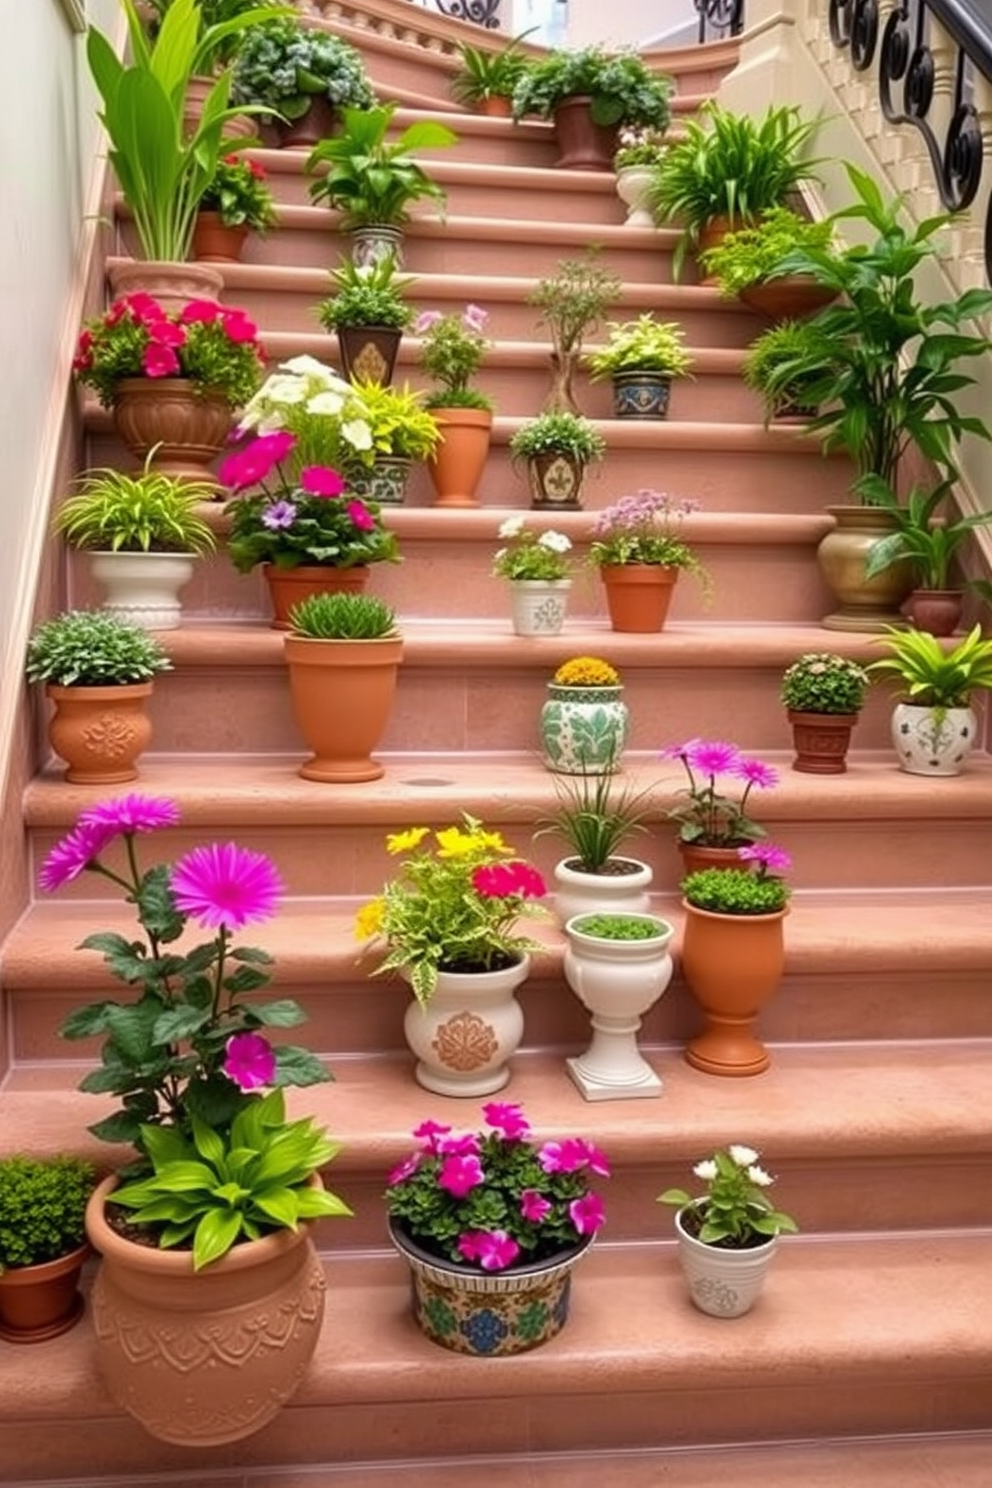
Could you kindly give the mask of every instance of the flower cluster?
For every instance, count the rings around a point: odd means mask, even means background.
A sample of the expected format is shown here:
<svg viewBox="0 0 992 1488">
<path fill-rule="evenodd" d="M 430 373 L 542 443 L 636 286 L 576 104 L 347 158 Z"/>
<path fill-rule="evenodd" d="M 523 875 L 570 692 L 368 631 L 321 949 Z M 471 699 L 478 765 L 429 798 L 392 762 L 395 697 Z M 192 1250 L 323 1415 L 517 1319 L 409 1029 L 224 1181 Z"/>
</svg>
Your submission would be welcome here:
<svg viewBox="0 0 992 1488">
<path fill-rule="evenodd" d="M 650 489 L 644 489 L 622 498 L 601 512 L 594 525 L 589 559 L 597 565 L 645 564 L 686 569 L 708 588 L 708 574 L 696 555 L 677 534 L 681 523 L 692 512 L 698 510 L 698 503 L 690 499 L 675 500 L 667 495 Z"/>
<path fill-rule="evenodd" d="M 239 572 L 249 572 L 256 564 L 271 563 L 283 570 L 306 564 L 336 568 L 347 568 L 379 561 L 399 559 L 396 535 L 384 529 L 378 504 L 348 495 L 346 483 L 337 471 L 325 465 L 304 465 L 294 481 L 282 466 L 296 451 L 299 441 L 296 435 L 282 431 L 258 436 L 223 461 L 217 474 L 221 483 L 236 493 L 226 508 L 232 519 L 227 551 Z M 237 494 L 260 485 L 262 494 Z M 271 490 L 266 483 L 274 474 L 278 483 Z"/>
<path fill-rule="evenodd" d="M 538 947 L 514 928 L 522 913 L 540 913 L 541 907 L 532 903 L 546 895 L 545 881 L 535 867 L 518 858 L 499 833 L 487 830 L 480 821 L 466 814 L 461 824 L 433 832 L 422 826 L 387 836 L 386 847 L 391 855 L 409 854 L 401 864 L 398 876 L 385 885 L 381 895 L 362 907 L 355 922 L 358 939 L 385 942 L 387 954 L 375 973 L 403 969 L 418 1000 L 426 1003 L 434 991 L 439 971 L 486 972 L 504 968 Z"/>
<path fill-rule="evenodd" d="M 737 847 L 746 845 L 764 836 L 764 830 L 747 816 L 748 799 L 753 789 L 772 789 L 778 782 L 777 772 L 762 761 L 744 754 L 732 743 L 695 739 L 668 747 L 661 752 L 661 759 L 679 759 L 685 770 L 689 781 L 687 789 L 680 793 L 687 797 L 686 802 L 667 813 L 669 818 L 679 823 L 679 839 L 702 846 Z M 718 788 L 718 777 L 739 782 L 742 787 L 738 798 Z"/>
<path fill-rule="evenodd" d="M 226 227 L 244 227 L 261 233 L 275 224 L 276 218 L 272 193 L 266 183 L 266 173 L 261 164 L 233 152 L 222 158 L 199 204 L 199 210 L 217 212 Z"/>
<path fill-rule="evenodd" d="M 616 687 L 621 685 L 620 675 L 612 665 L 599 658 L 588 656 L 579 656 L 563 662 L 557 669 L 553 678 L 554 685 L 573 687 Z"/>
<path fill-rule="evenodd" d="M 422 1144 L 389 1175 L 386 1197 L 390 1217 L 407 1236 L 433 1255 L 485 1272 L 541 1261 L 570 1249 L 603 1226 L 605 1215 L 603 1200 L 589 1188 L 589 1176 L 610 1177 L 610 1166 L 603 1152 L 584 1139 L 572 1137 L 536 1144 L 520 1105 L 492 1101 L 481 1109 L 489 1131 L 454 1135 L 448 1125 L 426 1120 L 412 1133 Z"/>
<path fill-rule="evenodd" d="M 375 454 L 373 435 L 359 390 L 332 369 L 309 355 L 301 355 L 279 364 L 277 371 L 270 375 L 247 404 L 237 426 L 236 435 L 288 432 L 296 437 L 293 468 L 295 475 L 308 464 L 320 464 L 349 472 L 372 465 Z"/>
<path fill-rule="evenodd" d="M 538 534 L 527 528 L 523 517 L 515 516 L 504 520 L 498 531 L 498 536 L 508 543 L 495 554 L 493 572 L 498 577 L 514 580 L 539 580 L 554 582 L 566 579 L 569 575 L 570 564 L 567 556 L 572 547 L 571 541 L 566 535 L 550 529 Z"/>
<path fill-rule="evenodd" d="M 632 166 L 653 166 L 659 164 L 665 153 L 665 145 L 662 131 L 648 127 L 638 127 L 627 125 L 619 130 L 619 146 L 614 155 L 614 164 L 617 170 Z"/>
<path fill-rule="evenodd" d="M 241 309 L 227 308 L 210 299 L 189 300 L 178 312 L 166 311 L 152 295 L 141 292 L 119 298 L 101 317 L 88 323 L 80 334 L 73 369 L 80 382 L 95 389 L 103 407 L 113 406 L 121 378 L 187 378 L 199 393 L 221 395 L 234 408 L 246 404 L 258 388 L 264 362 L 256 326 Z"/>
<path fill-rule="evenodd" d="M 72 1013 L 61 1030 L 68 1039 L 103 1037 L 100 1067 L 83 1079 L 80 1089 L 120 1099 L 120 1110 L 89 1128 L 102 1140 L 132 1142 L 143 1151 L 143 1125 L 173 1127 L 184 1136 L 191 1134 L 193 1117 L 224 1133 L 251 1094 L 267 1086 L 308 1085 L 330 1078 L 322 1063 L 305 1049 L 284 1044 L 273 1047 L 261 1029 L 290 1027 L 304 1020 L 302 1010 L 289 999 L 266 1003 L 243 1001 L 268 983 L 271 958 L 259 949 L 234 947 L 231 937 L 250 923 L 266 920 L 276 911 L 284 887 L 269 857 L 229 842 L 193 847 L 174 863 L 139 868 L 136 837 L 179 825 L 179 808 L 170 798 L 131 794 L 85 808 L 73 829 L 52 848 L 39 871 L 39 887 L 52 893 L 89 871 L 100 875 L 121 890 L 127 903 L 134 906 L 143 940 L 108 931 L 86 936 L 79 948 L 100 951 L 109 972 L 129 990 L 125 1001 L 101 1000 Z M 190 921 L 213 934 L 205 942 L 180 951 L 176 947 Z"/>
<path fill-rule="evenodd" d="M 786 707 L 795 711 L 841 715 L 858 713 L 870 682 L 868 672 L 853 660 L 834 653 L 805 653 L 788 667 L 783 676 L 779 697 Z"/>
<path fill-rule="evenodd" d="M 775 1180 L 759 1165 L 759 1152 L 742 1144 L 730 1144 L 694 1166 L 693 1173 L 706 1184 L 705 1194 L 695 1199 L 683 1189 L 671 1188 L 660 1194 L 658 1201 L 675 1205 L 681 1209 L 691 1205 L 689 1213 L 682 1216 L 683 1226 L 703 1243 L 726 1249 L 739 1249 L 753 1247 L 782 1232 L 796 1232 L 798 1227 L 790 1216 L 773 1208 L 765 1194 Z"/>
<path fill-rule="evenodd" d="M 469 385 L 471 377 L 477 372 L 489 343 L 485 331 L 488 321 L 488 312 L 471 303 L 461 316 L 429 310 L 421 313 L 413 324 L 414 333 L 422 338 L 421 362 L 425 370 L 437 385 L 436 390 L 427 396 L 427 407 L 447 406 L 490 409 L 493 403 L 487 395 Z"/>
</svg>

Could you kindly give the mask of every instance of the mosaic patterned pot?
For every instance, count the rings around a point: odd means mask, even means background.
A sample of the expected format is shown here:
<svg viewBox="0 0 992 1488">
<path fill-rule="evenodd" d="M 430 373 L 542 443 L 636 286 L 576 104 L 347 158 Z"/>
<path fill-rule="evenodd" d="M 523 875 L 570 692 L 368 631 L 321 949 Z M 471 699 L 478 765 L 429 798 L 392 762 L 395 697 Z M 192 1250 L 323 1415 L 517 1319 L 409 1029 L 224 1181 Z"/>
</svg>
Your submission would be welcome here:
<svg viewBox="0 0 992 1488">
<path fill-rule="evenodd" d="M 622 686 L 580 687 L 548 683 L 548 700 L 542 706 L 540 726 L 546 766 L 554 772 L 565 774 L 606 773 L 616 769 L 626 741 L 629 718 L 627 705 L 622 699 Z"/>
<path fill-rule="evenodd" d="M 422 1087 L 442 1095 L 477 1098 L 501 1090 L 511 1077 L 508 1062 L 519 1046 L 524 1030 L 524 1015 L 514 993 L 529 975 L 530 959 L 523 955 L 518 962 L 501 969 L 482 973 L 441 971 L 434 991 L 426 1007 L 414 1000 L 407 1009 L 403 1026 L 408 1044 L 417 1058 L 415 1078 Z"/>
<path fill-rule="evenodd" d="M 568 1316 L 572 1267 L 588 1252 L 594 1238 L 590 1235 L 574 1248 L 542 1263 L 491 1273 L 474 1272 L 437 1258 L 417 1246 L 395 1225 L 390 1223 L 390 1238 L 410 1266 L 413 1314 L 425 1335 L 435 1343 L 459 1353 L 483 1357 L 507 1356 L 522 1353 L 548 1341 L 560 1332 Z"/>
</svg>

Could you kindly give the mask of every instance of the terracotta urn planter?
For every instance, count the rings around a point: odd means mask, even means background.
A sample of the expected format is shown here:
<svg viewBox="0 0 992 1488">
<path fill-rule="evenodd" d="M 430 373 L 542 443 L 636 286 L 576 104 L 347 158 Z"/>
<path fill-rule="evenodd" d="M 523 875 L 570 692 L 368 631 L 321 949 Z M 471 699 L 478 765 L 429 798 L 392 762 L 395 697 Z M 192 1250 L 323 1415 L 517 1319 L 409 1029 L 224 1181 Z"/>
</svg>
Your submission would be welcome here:
<svg viewBox="0 0 992 1488">
<path fill-rule="evenodd" d="M 108 265 L 107 272 L 113 299 L 139 292 L 151 294 L 167 312 L 181 309 L 189 300 L 200 299 L 219 300 L 224 284 L 222 273 L 209 264 L 131 259 Z"/>
<path fill-rule="evenodd" d="M 414 999 L 408 1007 L 403 1021 L 406 1040 L 417 1060 L 414 1079 L 424 1088 L 440 1095 L 477 1098 L 501 1090 L 510 1080 L 509 1062 L 519 1046 L 524 1032 L 524 1015 L 515 991 L 529 976 L 530 958 L 525 955 L 511 965 L 492 971 L 467 972 L 439 971 L 437 985 L 426 1006 Z"/>
<path fill-rule="evenodd" d="M 79 1321 L 84 1311 L 84 1300 L 78 1288 L 83 1267 L 90 1254 L 90 1245 L 84 1244 L 67 1254 L 51 1261 L 34 1265 L 10 1267 L 0 1273 L 0 1338 L 13 1343 L 34 1343 L 46 1341 L 67 1331 Z"/>
<path fill-rule="evenodd" d="M 147 703 L 153 691 L 153 682 L 94 687 L 46 685 L 45 690 L 55 709 L 48 728 L 51 747 L 66 763 L 65 780 L 70 783 L 100 786 L 130 782 L 138 777 L 137 761 L 152 739 L 152 725 L 147 712 Z"/>
<path fill-rule="evenodd" d="M 591 113 L 591 100 L 588 96 L 577 95 L 562 100 L 553 112 L 555 133 L 559 152 L 556 168 L 571 170 L 594 170 L 611 171 L 619 139 L 619 125 L 602 126 L 594 123 Z"/>
<path fill-rule="evenodd" d="M 289 627 L 289 613 L 296 604 L 313 594 L 343 592 L 359 593 L 364 591 L 370 574 L 366 564 L 343 569 L 316 565 L 300 565 L 290 569 L 280 568 L 274 564 L 265 564 L 262 569 L 269 593 L 273 611 L 271 628 L 286 631 Z"/>
<path fill-rule="evenodd" d="M 219 212 L 202 210 L 197 213 L 192 244 L 193 257 L 196 262 L 240 263 L 250 230 L 245 226 L 230 226 L 225 224 Z"/>
<path fill-rule="evenodd" d="M 479 506 L 476 491 L 484 470 L 489 450 L 493 417 L 491 411 L 471 408 L 449 407 L 435 407 L 430 410 L 440 428 L 441 436 L 435 455 L 426 463 L 436 492 L 434 506 L 460 508 Z"/>
<path fill-rule="evenodd" d="M 625 633 L 657 633 L 664 629 L 675 585 L 679 575 L 679 569 L 657 565 L 635 564 L 602 565 L 600 572 L 606 594 L 608 609 L 612 630 Z"/>
<path fill-rule="evenodd" d="M 792 729 L 795 752 L 792 768 L 800 773 L 829 774 L 846 773 L 846 761 L 853 729 L 858 720 L 859 714 L 836 714 L 804 712 L 788 709 L 787 716 Z"/>
<path fill-rule="evenodd" d="M 919 589 L 912 590 L 903 606 L 903 612 L 917 630 L 925 631 L 937 637 L 947 637 L 953 635 L 960 625 L 963 613 L 965 596 L 963 590 Z"/>
<path fill-rule="evenodd" d="M 685 919 L 682 948 L 682 969 L 687 985 L 705 1014 L 705 1030 L 690 1041 L 684 1054 L 689 1065 L 713 1075 L 744 1076 L 757 1075 L 769 1067 L 770 1060 L 767 1049 L 755 1035 L 754 1026 L 760 1010 L 776 990 L 784 968 L 784 921 L 788 909 L 765 915 L 722 914 L 700 909 L 683 900 Z"/>
<path fill-rule="evenodd" d="M 386 729 L 393 701 L 403 649 L 402 639 L 394 638 L 349 641 L 312 639 L 287 634 L 284 640 L 294 718 L 312 756 L 298 769 L 303 778 L 324 783 L 354 783 L 381 778 L 386 768 L 371 755 Z"/>
<path fill-rule="evenodd" d="M 200 395 L 187 378 L 124 378 L 117 384 L 112 411 L 117 431 L 131 453 L 143 464 L 153 449 L 152 466 L 163 473 L 202 482 L 212 479 L 211 463 L 224 448 L 232 426 L 232 413 L 227 400 L 217 395 Z"/>
</svg>

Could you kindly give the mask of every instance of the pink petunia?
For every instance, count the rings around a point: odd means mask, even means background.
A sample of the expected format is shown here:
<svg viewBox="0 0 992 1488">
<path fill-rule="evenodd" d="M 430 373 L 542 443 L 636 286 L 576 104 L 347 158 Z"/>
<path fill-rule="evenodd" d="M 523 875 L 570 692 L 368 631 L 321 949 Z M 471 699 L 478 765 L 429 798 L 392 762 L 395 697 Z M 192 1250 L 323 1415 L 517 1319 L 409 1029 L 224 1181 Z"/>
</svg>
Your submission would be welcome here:
<svg viewBox="0 0 992 1488">
<path fill-rule="evenodd" d="M 602 1199 L 597 1194 L 588 1194 L 583 1197 L 575 1200 L 569 1204 L 569 1215 L 576 1230 L 581 1235 L 594 1233 L 605 1223 L 605 1207 Z"/>
<path fill-rule="evenodd" d="M 529 1135 L 531 1128 L 519 1105 L 514 1103 L 490 1102 L 482 1107 L 482 1114 L 487 1124 L 499 1133 L 507 1141 L 515 1141 L 523 1139 Z"/>
<path fill-rule="evenodd" d="M 516 861 L 507 865 L 513 873 L 515 882 L 514 892 L 525 898 L 540 898 L 545 896 L 547 892 L 545 881 L 539 871 L 531 864 L 521 861 Z"/>
<path fill-rule="evenodd" d="M 608 1177 L 612 1174 L 609 1161 L 603 1152 L 593 1144 L 584 1141 L 586 1161 L 587 1165 L 591 1171 L 599 1176 Z"/>
<path fill-rule="evenodd" d="M 179 375 L 181 368 L 174 350 L 170 347 L 150 343 L 144 350 L 142 356 L 142 371 L 147 378 L 164 378 Z"/>
<path fill-rule="evenodd" d="M 258 1090 L 272 1084 L 276 1070 L 276 1059 L 274 1051 L 265 1038 L 255 1032 L 245 1032 L 231 1036 L 226 1043 L 226 1057 L 221 1066 L 224 1074 L 246 1092 Z"/>
<path fill-rule="evenodd" d="M 479 1157 L 470 1154 L 465 1156 L 445 1156 L 442 1160 L 437 1180 L 439 1186 L 458 1199 L 464 1198 L 471 1190 L 484 1182 L 484 1177 Z"/>
<path fill-rule="evenodd" d="M 202 928 L 212 930 L 240 930 L 249 922 L 264 920 L 271 916 L 283 891 L 281 879 L 267 855 L 238 847 L 235 843 L 214 844 L 194 848 L 173 865 L 169 883 L 179 912 L 196 920 Z"/>
<path fill-rule="evenodd" d="M 372 531 L 375 527 L 375 519 L 361 500 L 353 499 L 347 503 L 346 510 L 349 519 L 355 528 L 362 531 Z"/>
<path fill-rule="evenodd" d="M 478 866 L 472 871 L 471 882 L 476 892 L 486 898 L 504 898 L 514 894 L 516 886 L 516 878 L 510 870 L 509 865 L 498 863 Z"/>
<path fill-rule="evenodd" d="M 178 804 L 172 798 L 147 796 L 140 793 L 134 793 L 111 799 L 87 808 L 80 814 L 77 825 L 94 825 L 109 829 L 111 836 L 120 833 L 143 833 L 177 825 L 180 817 Z"/>
<path fill-rule="evenodd" d="M 151 344 L 179 348 L 186 344 L 187 334 L 183 327 L 171 321 L 163 319 L 149 327 L 149 333 Z"/>
<path fill-rule="evenodd" d="M 202 323 L 211 323 L 219 319 L 225 312 L 217 301 L 205 298 L 200 298 L 188 301 L 181 311 L 179 319 L 183 324 Z"/>
<path fill-rule="evenodd" d="M 336 470 L 323 466 L 308 466 L 302 470 L 299 481 L 300 488 L 309 494 L 329 498 L 339 496 L 345 489 L 345 482 Z"/>
<path fill-rule="evenodd" d="M 486 328 L 489 318 L 488 312 L 474 304 L 468 304 L 463 316 L 463 322 L 466 328 L 477 333 L 482 333 Z"/>
<path fill-rule="evenodd" d="M 230 341 L 240 344 L 250 343 L 256 340 L 258 333 L 258 327 L 256 323 L 249 319 L 243 311 L 236 310 L 223 312 L 222 319 L 223 330 Z"/>
<path fill-rule="evenodd" d="M 483 1270 L 492 1271 L 504 1269 L 513 1264 L 520 1252 L 520 1246 L 504 1230 L 467 1232 L 458 1238 L 458 1252 L 466 1259 L 478 1263 Z"/>
<path fill-rule="evenodd" d="M 296 436 L 281 431 L 258 437 L 240 450 L 226 457 L 219 467 L 218 478 L 222 484 L 235 491 L 244 490 L 265 480 L 276 466 L 292 451 L 296 443 Z"/>
<path fill-rule="evenodd" d="M 690 765 L 706 775 L 715 775 L 731 773 L 736 770 L 740 757 L 736 745 L 720 741 L 695 740 L 686 750 L 686 756 Z"/>
<path fill-rule="evenodd" d="M 523 1191 L 520 1196 L 520 1211 L 523 1218 L 531 1222 L 541 1224 L 551 1209 L 553 1204 L 535 1190 L 528 1189 Z"/>
<path fill-rule="evenodd" d="M 42 891 L 50 893 L 75 879 L 95 861 L 106 844 L 107 837 L 96 828 L 78 825 L 50 849 L 39 871 L 38 884 Z"/>
<path fill-rule="evenodd" d="M 413 325 L 414 335 L 421 336 L 440 321 L 443 317 L 440 311 L 432 310 L 425 310 L 418 315 Z"/>
<path fill-rule="evenodd" d="M 146 292 L 138 291 L 125 297 L 112 308 L 115 312 L 120 311 L 117 318 L 121 318 L 124 313 L 129 313 L 133 319 L 150 328 L 166 320 L 166 313 L 162 305 L 152 296 Z"/>
<path fill-rule="evenodd" d="M 438 1140 L 437 1151 L 441 1154 L 455 1156 L 469 1156 L 476 1155 L 479 1150 L 479 1139 L 477 1134 L 473 1133 L 462 1134 L 442 1137 Z"/>
<path fill-rule="evenodd" d="M 415 1153 L 405 1159 L 390 1172 L 387 1178 L 388 1186 L 396 1186 L 405 1182 L 416 1172 L 420 1164 L 420 1154 Z"/>
<path fill-rule="evenodd" d="M 424 1142 L 428 1151 L 435 1154 L 439 1149 L 438 1139 L 451 1131 L 450 1125 L 439 1123 L 430 1119 L 426 1119 L 412 1132 L 415 1138 Z"/>
<path fill-rule="evenodd" d="M 550 1141 L 544 1144 L 537 1154 L 538 1162 L 545 1173 L 569 1173 L 577 1171 L 586 1165 L 587 1159 L 586 1145 L 581 1139 L 569 1138 L 562 1142 Z"/>
</svg>

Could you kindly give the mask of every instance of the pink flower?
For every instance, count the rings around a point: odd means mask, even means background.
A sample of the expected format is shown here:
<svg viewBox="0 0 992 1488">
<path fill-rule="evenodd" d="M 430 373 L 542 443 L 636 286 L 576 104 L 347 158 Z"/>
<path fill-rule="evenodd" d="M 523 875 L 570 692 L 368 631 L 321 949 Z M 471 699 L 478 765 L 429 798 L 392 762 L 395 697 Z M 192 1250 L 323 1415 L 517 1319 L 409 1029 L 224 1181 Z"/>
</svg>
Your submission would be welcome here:
<svg viewBox="0 0 992 1488">
<path fill-rule="evenodd" d="M 414 1129 L 413 1133 L 414 1137 L 425 1142 L 428 1151 L 435 1154 L 439 1150 L 438 1139 L 451 1131 L 451 1126 L 427 1119 Z"/>
<path fill-rule="evenodd" d="M 126 796 L 111 799 L 85 809 L 80 815 L 77 825 L 94 825 L 109 829 L 112 835 L 119 833 L 142 833 L 177 825 L 180 819 L 178 804 L 170 798 L 148 796 L 138 793 L 133 793 Z"/>
<path fill-rule="evenodd" d="M 272 1084 L 276 1070 L 276 1056 L 266 1039 L 257 1033 L 246 1032 L 231 1036 L 226 1043 L 226 1057 L 221 1067 L 224 1073 L 243 1091 L 254 1091 Z"/>
<path fill-rule="evenodd" d="M 609 1161 L 603 1152 L 593 1144 L 584 1141 L 586 1163 L 591 1171 L 599 1176 L 606 1177 L 611 1176 L 611 1167 Z"/>
<path fill-rule="evenodd" d="M 211 323 L 219 319 L 225 313 L 218 302 L 205 298 L 201 298 L 188 301 L 181 311 L 179 319 L 183 324 L 202 323 Z"/>
<path fill-rule="evenodd" d="M 173 348 L 151 342 L 144 350 L 142 356 L 142 370 L 147 378 L 162 378 L 179 375 L 181 368 Z"/>
<path fill-rule="evenodd" d="M 206 930 L 239 930 L 249 923 L 271 917 L 284 886 L 272 862 L 265 854 L 241 848 L 234 843 L 216 844 L 193 848 L 173 865 L 169 881 L 178 912 L 192 917 Z"/>
<path fill-rule="evenodd" d="M 416 1153 L 407 1157 L 389 1173 L 387 1180 L 388 1186 L 396 1186 L 403 1183 L 416 1172 L 420 1164 L 420 1154 Z"/>
<path fill-rule="evenodd" d="M 524 1219 L 539 1224 L 543 1221 L 552 1208 L 551 1202 L 534 1190 L 529 1189 L 523 1191 L 520 1196 L 520 1212 Z"/>
<path fill-rule="evenodd" d="M 187 342 L 187 334 L 183 327 L 163 318 L 149 327 L 150 342 L 155 345 L 166 346 L 176 348 L 181 347 Z"/>
<path fill-rule="evenodd" d="M 504 1269 L 512 1264 L 520 1252 L 520 1247 L 504 1230 L 467 1232 L 458 1239 L 458 1250 L 465 1259 L 477 1262 L 483 1270 L 492 1271 Z"/>
<path fill-rule="evenodd" d="M 468 304 L 463 316 L 464 325 L 470 330 L 481 334 L 485 329 L 489 320 L 488 312 L 474 304 Z"/>
<path fill-rule="evenodd" d="M 38 882 L 42 891 L 50 893 L 78 877 L 99 855 L 106 843 L 107 838 L 94 827 L 78 825 L 55 845 L 47 855 L 39 871 Z"/>
<path fill-rule="evenodd" d="M 253 342 L 257 338 L 258 330 L 257 324 L 248 318 L 246 314 L 240 310 L 224 311 L 221 318 L 224 332 L 230 341 L 241 344 Z"/>
<path fill-rule="evenodd" d="M 241 450 L 226 457 L 219 468 L 218 477 L 221 483 L 236 491 L 245 489 L 264 481 L 272 471 L 296 446 L 296 436 L 280 431 L 256 438 Z"/>
<path fill-rule="evenodd" d="M 587 1146 L 581 1139 L 569 1138 L 562 1142 L 550 1141 L 544 1144 L 537 1154 L 539 1164 L 545 1173 L 568 1173 L 576 1171 L 584 1167 L 587 1161 Z"/>
<path fill-rule="evenodd" d="M 740 757 L 734 769 L 733 773 L 747 782 L 749 786 L 756 786 L 760 789 L 770 789 L 778 784 L 778 774 L 774 769 L 758 759 L 749 757 Z"/>
<path fill-rule="evenodd" d="M 597 1194 L 588 1194 L 569 1203 L 569 1214 L 576 1231 L 581 1235 L 594 1233 L 605 1223 L 605 1207 L 602 1199 Z"/>
<path fill-rule="evenodd" d="M 155 298 L 146 292 L 139 291 L 125 297 L 113 307 L 113 312 L 117 312 L 116 319 L 121 319 L 124 313 L 128 313 L 138 322 L 148 327 L 154 327 L 166 319 L 165 310 Z"/>
<path fill-rule="evenodd" d="M 741 758 L 735 745 L 719 741 L 694 740 L 686 749 L 686 756 L 690 765 L 707 775 L 715 775 L 735 772 Z"/>
<path fill-rule="evenodd" d="M 472 1154 L 464 1156 L 450 1155 L 443 1158 L 438 1175 L 438 1185 L 457 1199 L 462 1199 L 475 1187 L 483 1183 L 484 1177 L 478 1157 Z"/>
<path fill-rule="evenodd" d="M 479 1150 L 479 1139 L 477 1134 L 472 1133 L 453 1136 L 441 1137 L 438 1143 L 437 1150 L 440 1154 L 456 1156 L 469 1156 L 476 1155 Z"/>
<path fill-rule="evenodd" d="M 440 311 L 432 310 L 425 310 L 418 315 L 414 323 L 413 329 L 415 335 L 421 336 L 440 321 L 443 317 Z"/>
<path fill-rule="evenodd" d="M 497 863 L 477 866 L 473 871 L 471 879 L 472 885 L 476 892 L 486 898 L 502 898 L 510 896 L 515 892 L 516 878 L 507 864 Z"/>
<path fill-rule="evenodd" d="M 540 898 L 545 896 L 547 891 L 545 882 L 539 871 L 530 864 L 519 860 L 508 865 L 514 872 L 516 883 L 514 892 L 525 898 Z"/>
<path fill-rule="evenodd" d="M 300 474 L 299 487 L 309 494 L 325 497 L 337 497 L 345 490 L 345 483 L 340 475 L 333 469 L 323 466 L 307 466 Z"/>
<path fill-rule="evenodd" d="M 375 529 L 375 519 L 361 500 L 353 499 L 347 503 L 346 510 L 348 516 L 354 527 L 362 531 L 371 531 Z"/>
<path fill-rule="evenodd" d="M 526 1138 L 530 1132 L 530 1125 L 524 1116 L 520 1105 L 512 1103 L 490 1102 L 482 1107 L 483 1116 L 487 1124 L 499 1133 L 507 1141 L 514 1141 Z"/>
<path fill-rule="evenodd" d="M 742 861 L 756 863 L 765 873 L 778 874 L 786 872 L 792 867 L 792 857 L 785 849 L 766 841 L 762 841 L 738 848 L 737 855 Z"/>
</svg>

